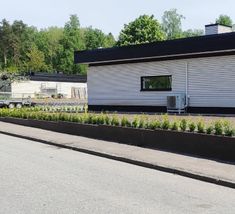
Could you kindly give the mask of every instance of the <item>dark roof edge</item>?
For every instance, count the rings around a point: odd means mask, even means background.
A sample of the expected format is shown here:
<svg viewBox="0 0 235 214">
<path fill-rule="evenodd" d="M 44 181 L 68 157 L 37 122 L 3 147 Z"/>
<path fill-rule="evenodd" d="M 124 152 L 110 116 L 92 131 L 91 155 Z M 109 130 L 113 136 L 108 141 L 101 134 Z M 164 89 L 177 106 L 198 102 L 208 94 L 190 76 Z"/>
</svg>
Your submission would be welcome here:
<svg viewBox="0 0 235 214">
<path fill-rule="evenodd" d="M 43 74 L 45 73 L 39 74 L 37 72 L 37 74 L 29 76 L 29 80 L 33 81 L 37 81 L 54 82 L 69 82 L 86 83 L 87 81 L 87 76 L 85 75 L 73 75 L 55 74 Z"/>
<path fill-rule="evenodd" d="M 92 63 L 88 63 L 90 67 L 101 66 L 115 65 L 122 64 L 131 64 L 136 63 L 151 62 L 162 61 L 175 60 L 186 59 L 190 59 L 206 57 L 226 56 L 228 56 L 235 55 L 235 50 L 228 52 L 222 51 L 224 52 L 217 52 L 211 53 L 213 52 L 208 53 L 194 54 L 189 55 L 185 55 L 179 56 L 180 55 L 174 56 L 161 57 L 155 58 L 151 58 L 147 59 L 147 58 L 132 60 L 134 59 L 126 60 L 114 61 L 104 62 Z"/>
<path fill-rule="evenodd" d="M 215 23 L 216 24 L 211 24 L 205 25 L 205 27 L 216 26 L 220 25 L 221 26 L 232 28 L 232 26 L 223 24 Z"/>
<path fill-rule="evenodd" d="M 235 37 L 235 32 L 228 33 L 211 35 L 177 39 L 173 40 L 162 41 L 151 43 L 147 43 L 138 45 L 134 45 L 118 47 L 91 50 L 85 51 L 75 51 L 74 56 L 75 63 L 86 64 L 94 64 L 118 61 L 140 60 L 142 59 L 170 57 L 185 55 L 190 55 L 194 56 L 203 53 L 226 52 L 235 50 L 235 45 L 234 41 Z"/>
</svg>

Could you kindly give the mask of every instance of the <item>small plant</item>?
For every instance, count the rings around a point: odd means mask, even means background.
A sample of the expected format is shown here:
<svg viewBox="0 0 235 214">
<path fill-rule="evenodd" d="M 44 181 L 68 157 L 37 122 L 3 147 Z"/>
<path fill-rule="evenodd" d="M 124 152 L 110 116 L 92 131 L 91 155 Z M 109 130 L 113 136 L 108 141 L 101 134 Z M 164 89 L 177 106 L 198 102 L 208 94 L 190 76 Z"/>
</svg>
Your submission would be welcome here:
<svg viewBox="0 0 235 214">
<path fill-rule="evenodd" d="M 198 121 L 197 125 L 198 133 L 204 133 L 205 131 L 205 124 L 203 120 L 202 119 Z"/>
<path fill-rule="evenodd" d="M 130 127 L 131 125 L 130 121 L 125 117 L 122 117 L 121 122 L 121 126 L 126 127 Z"/>
<path fill-rule="evenodd" d="M 220 121 L 216 121 L 214 125 L 215 135 L 223 135 L 223 123 Z"/>
<path fill-rule="evenodd" d="M 163 118 L 161 126 L 162 129 L 167 130 L 170 128 L 170 123 L 169 119 L 167 115 L 164 115 Z"/>
<path fill-rule="evenodd" d="M 179 122 L 175 120 L 174 120 L 171 126 L 171 130 L 176 131 L 180 130 L 179 129 Z"/>
<path fill-rule="evenodd" d="M 148 123 L 148 129 L 152 129 L 153 130 L 157 129 L 161 127 L 161 122 L 159 120 L 155 120 Z"/>
<path fill-rule="evenodd" d="M 195 132 L 196 128 L 196 126 L 195 121 L 194 123 L 193 121 L 189 123 L 189 131 L 191 132 Z"/>
<path fill-rule="evenodd" d="M 110 125 L 111 123 L 110 117 L 107 115 L 105 115 L 105 123 L 106 125 Z"/>
<path fill-rule="evenodd" d="M 139 122 L 138 128 L 145 128 L 145 121 L 143 117 L 144 116 L 141 116 Z"/>
<path fill-rule="evenodd" d="M 187 123 L 186 119 L 182 119 L 180 122 L 180 128 L 182 131 L 186 131 L 187 129 Z"/>
<path fill-rule="evenodd" d="M 97 124 L 101 125 L 105 124 L 105 117 L 102 112 L 101 114 L 97 116 Z"/>
<path fill-rule="evenodd" d="M 132 127 L 137 128 L 138 128 L 139 124 L 139 119 L 136 115 L 132 123 Z"/>
<path fill-rule="evenodd" d="M 206 129 L 206 134 L 212 134 L 212 133 L 214 129 L 215 128 L 211 125 L 209 125 Z"/>
<path fill-rule="evenodd" d="M 224 132 L 225 136 L 227 136 L 231 137 L 235 135 L 235 131 L 230 122 L 229 121 L 225 121 L 224 124 Z"/>
<path fill-rule="evenodd" d="M 119 120 L 117 116 L 113 116 L 111 120 L 111 125 L 114 126 L 119 126 L 120 125 Z"/>
</svg>

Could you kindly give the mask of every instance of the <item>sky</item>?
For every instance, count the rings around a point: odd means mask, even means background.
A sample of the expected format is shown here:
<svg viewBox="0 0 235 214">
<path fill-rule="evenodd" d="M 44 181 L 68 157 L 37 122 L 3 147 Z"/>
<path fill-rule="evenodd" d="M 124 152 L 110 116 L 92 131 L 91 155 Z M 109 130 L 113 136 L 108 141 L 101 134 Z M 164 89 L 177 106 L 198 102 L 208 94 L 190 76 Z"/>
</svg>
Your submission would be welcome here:
<svg viewBox="0 0 235 214">
<path fill-rule="evenodd" d="M 32 25 L 39 29 L 54 26 L 63 27 L 66 22 L 68 21 L 71 14 L 77 14 L 79 18 L 82 27 L 86 27 L 91 26 L 100 29 L 106 33 L 112 32 L 116 38 L 123 27 L 123 26 L 143 14 L 151 15 L 153 14 L 160 22 L 164 11 L 174 8 L 186 18 L 183 22 L 183 29 L 204 29 L 204 25 L 214 23 L 216 18 L 221 14 L 229 15 L 235 22 L 235 0 L 153 0 L 0 0 L 0 21 L 4 18 L 11 22 L 15 20 L 21 20 L 25 23 L 31 26 Z"/>
</svg>

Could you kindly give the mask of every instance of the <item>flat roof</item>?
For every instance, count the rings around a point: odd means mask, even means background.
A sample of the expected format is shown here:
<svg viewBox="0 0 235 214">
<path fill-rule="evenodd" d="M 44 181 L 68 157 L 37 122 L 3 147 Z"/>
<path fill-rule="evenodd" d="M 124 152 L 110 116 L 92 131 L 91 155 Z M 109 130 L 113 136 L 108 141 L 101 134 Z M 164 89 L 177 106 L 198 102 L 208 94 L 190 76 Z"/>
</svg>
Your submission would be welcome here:
<svg viewBox="0 0 235 214">
<path fill-rule="evenodd" d="M 34 73 L 29 76 L 29 78 L 30 80 L 35 81 L 55 82 L 71 82 L 86 83 L 87 81 L 87 76 L 85 75 L 74 75 L 58 74 L 40 73 Z"/>
<path fill-rule="evenodd" d="M 75 51 L 74 56 L 74 62 L 81 64 L 89 64 L 90 66 L 94 66 L 114 64 L 132 63 L 150 61 L 168 60 L 177 59 L 188 58 L 201 57 L 226 55 L 230 55 L 235 54 L 235 32 L 227 33 L 194 37 L 179 39 L 163 41 L 156 42 L 137 45 L 99 49 L 83 51 Z"/>
</svg>

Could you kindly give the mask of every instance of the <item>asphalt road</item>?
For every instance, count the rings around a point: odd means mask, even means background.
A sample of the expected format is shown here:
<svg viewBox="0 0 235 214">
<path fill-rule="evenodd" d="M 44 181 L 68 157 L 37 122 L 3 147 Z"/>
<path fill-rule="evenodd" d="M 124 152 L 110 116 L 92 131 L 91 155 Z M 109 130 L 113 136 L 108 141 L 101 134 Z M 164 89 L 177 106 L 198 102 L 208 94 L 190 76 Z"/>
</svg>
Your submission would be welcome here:
<svg viewBox="0 0 235 214">
<path fill-rule="evenodd" d="M 235 214 L 235 190 L 179 176 L 161 172 L 107 159 L 42 144 L 35 142 L 17 138 L 10 137 L 5 135 L 0 135 L 0 214 L 25 214 L 44 213 L 54 214 L 89 213 L 93 214 L 97 213 L 101 214 L 106 213 L 132 213 L 136 214 L 141 213 L 175 213 L 218 213 Z"/>
</svg>

